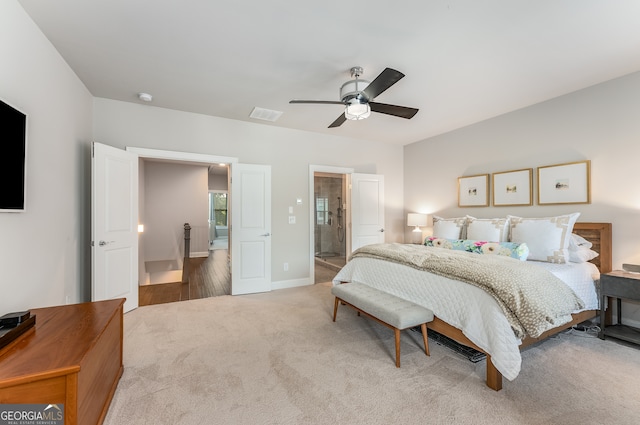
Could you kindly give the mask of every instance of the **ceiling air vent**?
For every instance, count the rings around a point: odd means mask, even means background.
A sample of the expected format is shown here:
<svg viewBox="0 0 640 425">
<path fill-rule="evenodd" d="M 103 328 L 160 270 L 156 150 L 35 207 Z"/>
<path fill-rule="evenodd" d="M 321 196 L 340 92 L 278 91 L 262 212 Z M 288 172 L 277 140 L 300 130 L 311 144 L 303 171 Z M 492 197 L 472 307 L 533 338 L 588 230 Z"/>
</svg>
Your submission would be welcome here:
<svg viewBox="0 0 640 425">
<path fill-rule="evenodd" d="M 274 122 L 281 116 L 283 112 L 258 107 L 254 107 L 250 115 L 250 118 L 258 119 L 267 121 Z"/>
</svg>

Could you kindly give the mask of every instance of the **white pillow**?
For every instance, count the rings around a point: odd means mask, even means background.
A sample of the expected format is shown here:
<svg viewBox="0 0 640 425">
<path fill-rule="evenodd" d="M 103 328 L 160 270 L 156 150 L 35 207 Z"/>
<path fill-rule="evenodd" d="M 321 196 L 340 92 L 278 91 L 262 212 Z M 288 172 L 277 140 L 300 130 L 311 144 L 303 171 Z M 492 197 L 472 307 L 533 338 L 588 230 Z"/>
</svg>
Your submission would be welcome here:
<svg viewBox="0 0 640 425">
<path fill-rule="evenodd" d="M 581 263 L 589 261 L 597 257 L 600 254 L 590 249 L 593 245 L 592 243 L 580 236 L 572 233 L 570 239 L 568 248 L 569 256 L 569 261 L 576 263 Z"/>
<path fill-rule="evenodd" d="M 508 241 L 509 231 L 509 220 L 506 218 L 480 219 L 467 215 L 467 230 L 466 239 L 493 242 L 504 242 Z"/>
<path fill-rule="evenodd" d="M 510 222 L 510 233 L 512 242 L 521 243 L 526 243 L 529 248 L 529 254 L 528 259 L 553 263 L 565 263 L 569 261 L 569 253 L 568 248 L 573 227 L 580 214 L 581 213 L 574 213 L 555 217 L 535 218 L 525 218 L 514 216 L 507 216 Z"/>
<path fill-rule="evenodd" d="M 433 216 L 433 236 L 437 238 L 452 239 L 466 239 L 466 217 L 462 217 L 446 219 L 438 216 Z"/>
<path fill-rule="evenodd" d="M 584 238 L 574 233 L 572 233 L 570 239 L 570 241 L 568 249 L 571 250 L 576 250 L 584 247 L 589 249 L 592 248 L 593 244 Z"/>
<path fill-rule="evenodd" d="M 581 247 L 580 249 L 574 250 L 569 249 L 569 261 L 576 263 L 583 263 L 591 260 L 597 257 L 600 254 L 588 248 Z"/>
</svg>

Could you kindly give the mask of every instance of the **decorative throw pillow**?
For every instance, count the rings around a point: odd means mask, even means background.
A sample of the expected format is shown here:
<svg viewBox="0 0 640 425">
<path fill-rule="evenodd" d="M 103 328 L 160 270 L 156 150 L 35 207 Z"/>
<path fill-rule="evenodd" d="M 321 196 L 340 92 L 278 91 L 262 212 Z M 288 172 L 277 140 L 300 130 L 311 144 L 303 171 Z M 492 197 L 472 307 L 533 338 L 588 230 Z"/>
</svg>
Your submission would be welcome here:
<svg viewBox="0 0 640 425">
<path fill-rule="evenodd" d="M 523 261 L 527 260 L 529 250 L 526 243 L 500 242 L 490 242 L 475 240 L 445 239 L 446 238 L 427 237 L 424 245 L 429 246 L 457 250 L 480 254 L 497 255 L 503 255 Z"/>
<path fill-rule="evenodd" d="M 451 218 L 447 219 L 437 216 L 433 216 L 433 235 L 434 237 L 450 239 L 462 239 L 466 238 L 466 224 L 467 220 L 466 217 Z"/>
<path fill-rule="evenodd" d="M 530 252 L 528 259 L 553 263 L 566 263 L 569 259 L 569 255 L 568 248 L 573 227 L 580 214 L 581 213 L 574 213 L 555 217 L 535 218 L 525 218 L 513 216 L 507 216 L 510 222 L 510 233 L 512 242 L 521 243 L 527 243 Z"/>
<path fill-rule="evenodd" d="M 480 240 L 500 242 L 504 242 L 508 241 L 509 231 L 509 220 L 506 218 L 480 219 L 467 215 L 467 229 L 466 238 L 472 240 Z"/>
</svg>

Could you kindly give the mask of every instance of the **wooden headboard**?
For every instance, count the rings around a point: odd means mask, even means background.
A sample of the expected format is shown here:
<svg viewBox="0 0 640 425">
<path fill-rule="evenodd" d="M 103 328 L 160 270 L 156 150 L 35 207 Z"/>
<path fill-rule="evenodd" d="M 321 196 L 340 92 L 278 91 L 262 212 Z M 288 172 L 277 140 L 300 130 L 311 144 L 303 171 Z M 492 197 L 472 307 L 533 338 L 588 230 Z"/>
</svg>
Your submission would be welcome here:
<svg viewBox="0 0 640 425">
<path fill-rule="evenodd" d="M 612 270 L 612 223 L 594 223 L 579 222 L 575 223 L 573 232 L 593 243 L 592 249 L 600 254 L 599 256 L 590 261 L 597 266 L 601 273 L 606 273 Z"/>
</svg>

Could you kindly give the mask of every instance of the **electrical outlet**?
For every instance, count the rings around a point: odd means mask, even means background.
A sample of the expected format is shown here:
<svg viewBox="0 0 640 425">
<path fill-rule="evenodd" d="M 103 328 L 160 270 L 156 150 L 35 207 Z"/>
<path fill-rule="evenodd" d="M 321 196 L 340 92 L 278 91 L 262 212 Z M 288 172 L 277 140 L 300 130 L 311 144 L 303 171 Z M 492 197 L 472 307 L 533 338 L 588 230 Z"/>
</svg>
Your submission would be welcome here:
<svg viewBox="0 0 640 425">
<path fill-rule="evenodd" d="M 289 266 L 288 263 L 285 262 L 283 265 L 283 267 L 284 271 L 288 271 L 289 270 Z"/>
<path fill-rule="evenodd" d="M 289 224 L 295 224 L 296 222 L 296 216 L 290 216 L 288 217 L 289 221 Z"/>
</svg>

